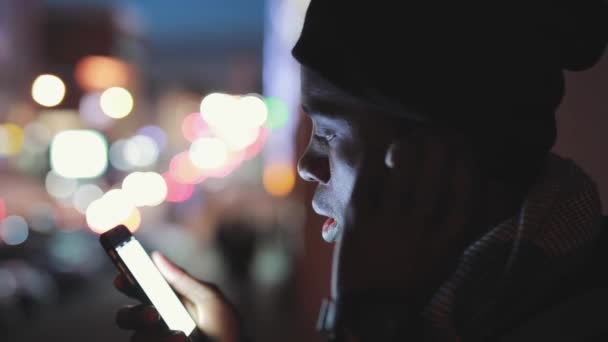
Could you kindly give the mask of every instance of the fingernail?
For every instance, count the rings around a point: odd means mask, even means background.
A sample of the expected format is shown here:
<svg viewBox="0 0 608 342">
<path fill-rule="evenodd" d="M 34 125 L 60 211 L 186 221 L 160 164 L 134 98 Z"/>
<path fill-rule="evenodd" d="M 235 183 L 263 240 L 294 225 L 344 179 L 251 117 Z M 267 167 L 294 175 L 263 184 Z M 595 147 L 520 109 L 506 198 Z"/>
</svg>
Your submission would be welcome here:
<svg viewBox="0 0 608 342">
<path fill-rule="evenodd" d="M 152 307 L 147 307 L 144 311 L 144 318 L 146 322 L 150 323 L 154 323 L 158 321 L 159 319 L 159 315 L 156 309 Z"/>
</svg>

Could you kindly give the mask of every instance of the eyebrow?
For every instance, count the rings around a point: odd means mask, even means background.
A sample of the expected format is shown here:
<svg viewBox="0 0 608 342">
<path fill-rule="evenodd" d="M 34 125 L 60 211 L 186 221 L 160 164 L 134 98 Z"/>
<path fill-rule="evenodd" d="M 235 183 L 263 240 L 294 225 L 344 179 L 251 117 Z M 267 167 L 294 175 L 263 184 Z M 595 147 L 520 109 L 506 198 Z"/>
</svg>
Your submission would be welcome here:
<svg viewBox="0 0 608 342">
<path fill-rule="evenodd" d="M 343 112 L 346 110 L 343 108 L 337 108 L 340 107 L 330 103 L 308 102 L 302 102 L 301 107 L 303 112 L 307 115 L 311 117 L 321 117 L 319 116 L 328 117 L 337 117 L 339 112 Z"/>
<path fill-rule="evenodd" d="M 343 98 L 331 99 L 325 96 L 307 95 L 309 96 L 302 96 L 301 107 L 304 113 L 311 117 L 341 118 L 351 116 L 355 113 L 366 111 L 366 109 L 363 103 L 356 103 L 359 101 L 349 101 Z"/>
</svg>

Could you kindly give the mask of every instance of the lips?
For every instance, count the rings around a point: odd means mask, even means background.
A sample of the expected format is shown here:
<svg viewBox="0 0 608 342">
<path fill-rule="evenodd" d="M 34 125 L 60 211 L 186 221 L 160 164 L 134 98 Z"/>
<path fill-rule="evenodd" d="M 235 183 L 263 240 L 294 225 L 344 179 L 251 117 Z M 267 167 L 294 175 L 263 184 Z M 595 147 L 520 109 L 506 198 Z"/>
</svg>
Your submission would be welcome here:
<svg viewBox="0 0 608 342">
<path fill-rule="evenodd" d="M 339 215 L 337 219 L 335 213 L 335 212 L 325 199 L 322 192 L 316 191 L 312 201 L 312 207 L 315 212 L 319 215 L 323 216 L 327 218 L 322 227 L 322 236 L 325 241 L 331 243 L 336 241 L 339 235 L 341 224 L 340 226 Z"/>
<path fill-rule="evenodd" d="M 323 225 L 322 232 L 322 236 L 325 241 L 331 243 L 336 241 L 339 231 L 339 226 L 338 221 L 333 218 L 329 217 L 325 222 Z"/>
</svg>

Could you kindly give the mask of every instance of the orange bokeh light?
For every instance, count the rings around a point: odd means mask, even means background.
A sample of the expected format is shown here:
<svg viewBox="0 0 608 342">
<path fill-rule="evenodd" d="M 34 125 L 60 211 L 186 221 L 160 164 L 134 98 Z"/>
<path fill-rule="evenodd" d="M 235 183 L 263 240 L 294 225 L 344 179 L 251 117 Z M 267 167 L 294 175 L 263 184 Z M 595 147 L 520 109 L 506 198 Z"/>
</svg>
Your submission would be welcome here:
<svg viewBox="0 0 608 342">
<path fill-rule="evenodd" d="M 100 91 L 112 87 L 119 86 L 124 87 L 128 85 L 131 74 L 131 68 L 128 64 L 113 57 L 101 56 L 87 56 L 78 62 L 75 69 L 75 78 L 81 88 L 87 91 Z"/>
<path fill-rule="evenodd" d="M 265 166 L 263 173 L 263 184 L 266 191 L 271 195 L 281 197 L 288 195 L 293 190 L 295 183 L 295 170 L 292 164 L 285 163 L 278 163 Z"/>
</svg>

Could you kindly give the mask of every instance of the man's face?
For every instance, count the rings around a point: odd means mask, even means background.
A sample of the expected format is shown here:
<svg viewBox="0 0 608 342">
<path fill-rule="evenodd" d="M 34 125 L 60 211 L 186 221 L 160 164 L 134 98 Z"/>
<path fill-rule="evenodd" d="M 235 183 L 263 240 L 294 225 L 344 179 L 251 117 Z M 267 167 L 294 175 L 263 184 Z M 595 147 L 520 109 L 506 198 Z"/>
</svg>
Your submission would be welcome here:
<svg viewBox="0 0 608 342">
<path fill-rule="evenodd" d="M 357 100 L 339 91 L 309 72 L 304 71 L 302 84 L 303 110 L 313 121 L 313 129 L 309 144 L 298 163 L 298 172 L 304 180 L 318 182 L 312 205 L 317 214 L 328 217 L 322 229 L 322 236 L 328 242 L 335 242 L 343 228 L 344 218 L 363 160 L 369 160 L 370 154 L 377 159 L 383 160 L 384 154 L 394 135 L 394 124 L 386 116 L 375 113 Z M 379 182 L 382 180 L 376 179 L 368 182 Z M 383 163 L 379 163 L 378 167 L 383 167 Z"/>
</svg>

